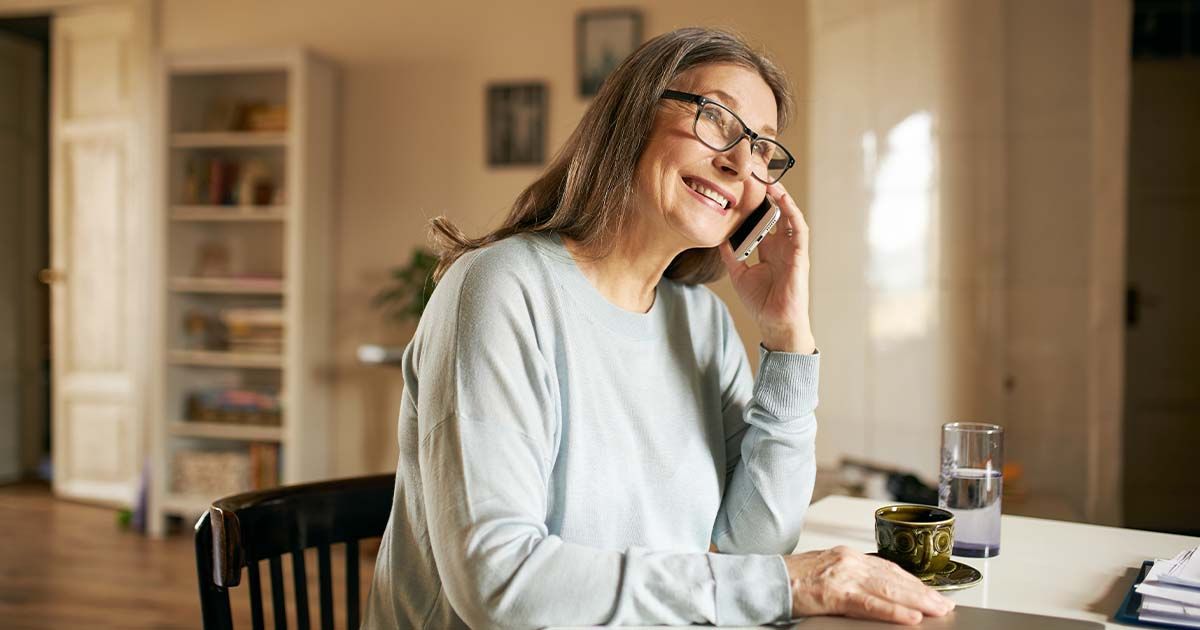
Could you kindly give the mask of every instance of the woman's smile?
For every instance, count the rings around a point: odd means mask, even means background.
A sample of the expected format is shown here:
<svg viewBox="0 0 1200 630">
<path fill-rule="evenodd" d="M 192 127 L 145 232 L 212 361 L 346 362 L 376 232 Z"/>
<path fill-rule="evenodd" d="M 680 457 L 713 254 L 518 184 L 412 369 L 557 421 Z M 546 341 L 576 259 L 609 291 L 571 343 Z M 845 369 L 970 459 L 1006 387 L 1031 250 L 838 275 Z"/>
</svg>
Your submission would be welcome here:
<svg viewBox="0 0 1200 630">
<path fill-rule="evenodd" d="M 737 199 L 732 197 L 729 193 L 705 180 L 688 176 L 683 176 L 682 181 L 689 193 L 706 205 L 719 212 L 722 216 L 726 216 L 731 208 L 736 205 Z"/>
</svg>

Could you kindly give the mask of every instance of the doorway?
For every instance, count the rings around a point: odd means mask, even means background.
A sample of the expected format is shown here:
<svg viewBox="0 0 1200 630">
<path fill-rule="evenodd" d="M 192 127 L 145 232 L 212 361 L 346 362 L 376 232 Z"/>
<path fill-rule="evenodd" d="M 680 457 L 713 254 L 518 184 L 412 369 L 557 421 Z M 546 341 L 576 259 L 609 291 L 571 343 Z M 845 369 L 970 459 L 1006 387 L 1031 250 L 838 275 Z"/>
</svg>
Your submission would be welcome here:
<svg viewBox="0 0 1200 630">
<path fill-rule="evenodd" d="M 1200 266 L 1200 182 L 1195 175 L 1200 169 L 1200 26 L 1200 3 L 1187 0 L 1135 0 L 1132 47 L 1128 189 L 1127 293 L 1124 440 L 1124 523 L 1128 527 L 1200 536 L 1200 476 L 1195 473 L 1195 459 L 1200 443 L 1200 327 L 1200 297 L 1196 293 L 1196 271 Z"/>
<path fill-rule="evenodd" d="M 4 197 L 0 204 L 0 484 L 37 478 L 49 480 L 51 473 L 50 354 L 50 295 L 47 286 L 38 280 L 40 271 L 49 267 L 49 120 L 50 16 L 0 19 L 0 194 Z"/>
</svg>

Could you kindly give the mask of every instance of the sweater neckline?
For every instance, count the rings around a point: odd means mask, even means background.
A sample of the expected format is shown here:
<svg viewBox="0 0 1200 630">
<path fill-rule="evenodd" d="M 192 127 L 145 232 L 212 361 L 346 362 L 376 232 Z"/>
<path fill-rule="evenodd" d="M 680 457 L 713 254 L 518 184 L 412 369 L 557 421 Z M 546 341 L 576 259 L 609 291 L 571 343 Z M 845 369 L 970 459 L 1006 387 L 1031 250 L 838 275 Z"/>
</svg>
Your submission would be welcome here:
<svg viewBox="0 0 1200 630">
<path fill-rule="evenodd" d="M 607 300 L 583 273 L 557 232 L 531 235 L 545 243 L 545 257 L 554 267 L 560 284 L 586 315 L 614 332 L 635 339 L 647 339 L 662 336 L 665 331 L 665 316 L 668 309 L 668 281 L 664 276 L 656 286 L 654 302 L 647 313 L 638 313 L 621 308 Z"/>
</svg>

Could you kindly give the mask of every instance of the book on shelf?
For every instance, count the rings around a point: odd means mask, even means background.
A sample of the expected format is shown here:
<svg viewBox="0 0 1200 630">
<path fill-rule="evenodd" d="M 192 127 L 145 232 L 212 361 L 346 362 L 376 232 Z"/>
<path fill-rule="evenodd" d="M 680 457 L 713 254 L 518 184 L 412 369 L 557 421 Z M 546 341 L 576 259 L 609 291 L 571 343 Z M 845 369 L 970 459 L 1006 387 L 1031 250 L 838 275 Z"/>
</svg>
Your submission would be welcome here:
<svg viewBox="0 0 1200 630">
<path fill-rule="evenodd" d="M 192 157 L 188 162 L 181 196 L 184 204 L 217 206 L 224 205 L 263 205 L 278 203 L 282 200 L 275 176 L 264 161 L 256 159 L 244 159 Z"/>
<path fill-rule="evenodd" d="M 250 482 L 250 487 L 257 490 L 279 486 L 279 445 L 271 443 L 251 443 L 249 447 L 249 469 L 251 477 Z"/>
</svg>

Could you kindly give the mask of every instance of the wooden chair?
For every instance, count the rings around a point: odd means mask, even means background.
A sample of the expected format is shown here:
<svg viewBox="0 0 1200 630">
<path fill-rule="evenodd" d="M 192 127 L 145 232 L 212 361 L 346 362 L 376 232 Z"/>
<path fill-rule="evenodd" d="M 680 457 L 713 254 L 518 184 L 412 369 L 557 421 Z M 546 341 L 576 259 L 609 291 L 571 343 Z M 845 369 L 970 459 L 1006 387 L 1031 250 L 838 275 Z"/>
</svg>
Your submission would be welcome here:
<svg viewBox="0 0 1200 630">
<path fill-rule="evenodd" d="M 275 629 L 287 630 L 282 557 L 291 554 L 295 620 L 300 629 L 310 628 L 307 581 L 304 550 L 316 548 L 319 568 L 320 628 L 327 630 L 334 628 L 333 586 L 330 545 L 345 543 L 346 627 L 357 630 L 360 621 L 359 540 L 381 536 L 387 524 L 393 499 L 395 476 L 391 474 L 296 485 L 235 495 L 217 500 L 195 525 L 195 548 L 204 629 L 232 630 L 229 589 L 239 585 L 243 567 L 247 568 L 252 622 L 256 630 L 265 628 L 259 562 L 268 560 Z"/>
</svg>

